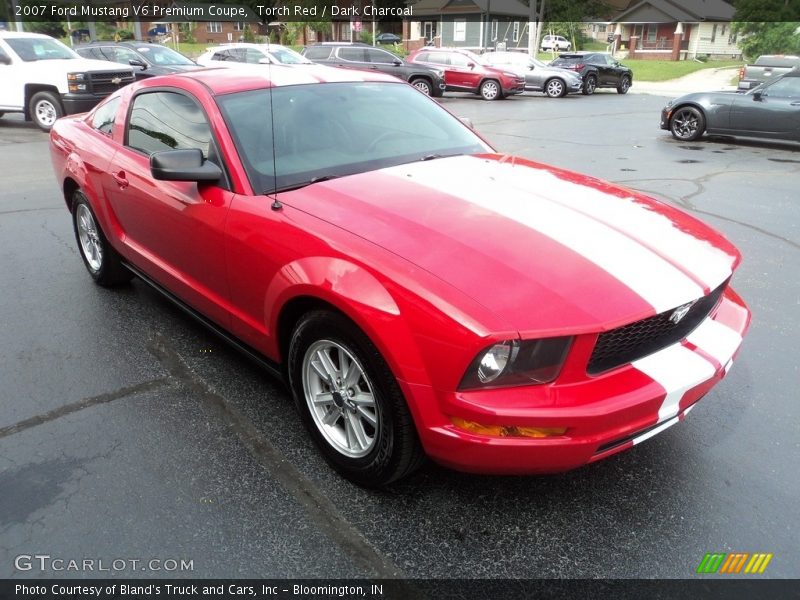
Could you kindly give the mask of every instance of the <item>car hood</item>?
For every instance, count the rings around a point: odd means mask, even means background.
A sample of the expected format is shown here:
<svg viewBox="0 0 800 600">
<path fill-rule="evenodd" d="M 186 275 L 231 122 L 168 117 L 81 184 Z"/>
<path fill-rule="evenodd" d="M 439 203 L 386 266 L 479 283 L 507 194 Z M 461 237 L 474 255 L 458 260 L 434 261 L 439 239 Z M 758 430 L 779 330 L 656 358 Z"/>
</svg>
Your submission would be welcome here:
<svg viewBox="0 0 800 600">
<path fill-rule="evenodd" d="M 734 247 L 717 232 L 680 211 L 626 189 L 580 175 L 517 158 L 493 155 L 453 157 L 402 165 L 323 182 L 281 195 L 282 201 L 388 250 L 443 280 L 493 312 L 525 337 L 605 330 L 682 305 L 709 292 L 729 277 L 740 257 Z"/>
<path fill-rule="evenodd" d="M 69 59 L 41 60 L 25 63 L 26 69 L 32 72 L 35 72 L 40 69 L 43 71 L 62 72 L 116 71 L 123 70 L 129 71 L 133 71 L 132 66 L 119 63 L 107 61 L 83 58 L 71 58 Z"/>
</svg>

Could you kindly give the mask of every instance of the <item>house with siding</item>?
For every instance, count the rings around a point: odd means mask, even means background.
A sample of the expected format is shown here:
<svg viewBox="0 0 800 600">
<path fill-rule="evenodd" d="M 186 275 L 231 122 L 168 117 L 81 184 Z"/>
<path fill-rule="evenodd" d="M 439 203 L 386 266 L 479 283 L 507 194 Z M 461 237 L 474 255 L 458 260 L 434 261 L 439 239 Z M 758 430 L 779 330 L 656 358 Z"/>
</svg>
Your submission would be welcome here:
<svg viewBox="0 0 800 600">
<path fill-rule="evenodd" d="M 406 19 L 403 24 L 403 37 L 406 49 L 410 51 L 427 44 L 443 47 L 459 47 L 477 50 L 482 49 L 527 49 L 529 8 L 518 0 L 420 0 L 410 5 L 413 11 L 413 17 Z"/>
<path fill-rule="evenodd" d="M 611 22 L 614 26 L 615 46 L 617 50 L 626 49 L 631 59 L 681 60 L 693 59 L 699 56 L 715 59 L 741 58 L 742 53 L 737 44 L 737 36 L 732 30 L 734 7 L 723 0 L 642 0 L 632 2 L 628 8 L 617 15 Z"/>
</svg>

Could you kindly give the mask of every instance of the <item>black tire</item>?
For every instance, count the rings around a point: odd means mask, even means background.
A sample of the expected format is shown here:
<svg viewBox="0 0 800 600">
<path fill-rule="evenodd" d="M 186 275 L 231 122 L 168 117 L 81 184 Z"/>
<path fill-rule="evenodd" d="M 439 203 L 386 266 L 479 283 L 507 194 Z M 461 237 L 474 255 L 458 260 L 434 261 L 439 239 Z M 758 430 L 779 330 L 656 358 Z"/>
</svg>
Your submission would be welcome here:
<svg viewBox="0 0 800 600">
<path fill-rule="evenodd" d="M 417 77 L 412 79 L 411 79 L 409 83 L 424 93 L 428 96 L 433 96 L 433 88 L 431 82 L 423 77 Z"/>
<path fill-rule="evenodd" d="M 631 86 L 631 80 L 629 76 L 625 75 L 621 77 L 619 84 L 616 89 L 619 94 L 626 94 L 629 90 Z"/>
<path fill-rule="evenodd" d="M 479 89 L 479 93 L 484 100 L 490 101 L 502 99 L 503 96 L 501 84 L 496 80 L 488 79 L 482 82 Z"/>
<path fill-rule="evenodd" d="M 99 286 L 110 287 L 131 281 L 133 273 L 124 267 L 117 252 L 112 248 L 102 230 L 86 197 L 80 190 L 76 190 L 73 195 L 72 213 L 73 217 L 73 227 L 80 255 L 90 275 Z"/>
<path fill-rule="evenodd" d="M 552 78 L 546 82 L 544 88 L 545 93 L 548 97 L 555 98 L 565 97 L 567 93 L 567 88 L 565 83 L 563 80 L 556 78 Z"/>
<path fill-rule="evenodd" d="M 367 336 L 342 314 L 319 309 L 304 315 L 294 329 L 287 358 L 289 382 L 303 422 L 325 458 L 343 476 L 360 485 L 372 487 L 385 485 L 408 475 L 421 465 L 425 456 L 417 436 L 416 429 L 399 385 L 385 361 Z M 374 426 L 364 419 L 360 431 L 362 438 L 368 440 L 368 445 L 355 448 L 361 455 L 352 456 L 351 433 L 353 442 L 360 444 L 351 421 L 361 419 L 355 397 L 372 398 L 373 405 L 363 404 L 370 410 Z M 346 381 L 342 349 L 348 365 L 360 367 L 360 374 L 354 383 Z M 320 351 L 324 353 L 333 369 L 328 378 L 320 377 Z M 323 395 L 331 399 L 326 405 L 318 401 Z M 325 385 L 324 381 L 334 381 L 335 388 Z"/>
<path fill-rule="evenodd" d="M 682 141 L 694 141 L 700 138 L 703 134 L 705 130 L 705 118 L 702 112 L 698 109 L 692 106 L 683 106 L 674 110 L 670 120 L 670 131 L 675 139 Z"/>
<path fill-rule="evenodd" d="M 35 94 L 31 97 L 28 108 L 30 117 L 36 126 L 43 131 L 49 132 L 56 120 L 65 114 L 60 98 L 52 92 L 43 91 Z"/>
<path fill-rule="evenodd" d="M 591 95 L 595 92 L 597 85 L 597 78 L 595 74 L 591 73 L 585 77 L 584 82 L 582 89 L 582 94 L 587 95 Z"/>
</svg>

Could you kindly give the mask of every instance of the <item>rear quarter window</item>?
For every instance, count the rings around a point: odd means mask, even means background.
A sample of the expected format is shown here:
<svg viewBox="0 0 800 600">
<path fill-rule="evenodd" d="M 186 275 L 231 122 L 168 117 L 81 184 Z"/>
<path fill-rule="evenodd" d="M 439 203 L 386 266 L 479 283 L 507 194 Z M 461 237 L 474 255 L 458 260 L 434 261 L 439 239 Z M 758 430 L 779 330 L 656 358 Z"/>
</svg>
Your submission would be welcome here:
<svg viewBox="0 0 800 600">
<path fill-rule="evenodd" d="M 316 47 L 312 46 L 305 49 L 304 56 L 310 60 L 315 60 L 326 59 L 330 57 L 331 52 L 331 48 L 327 47 Z"/>
</svg>

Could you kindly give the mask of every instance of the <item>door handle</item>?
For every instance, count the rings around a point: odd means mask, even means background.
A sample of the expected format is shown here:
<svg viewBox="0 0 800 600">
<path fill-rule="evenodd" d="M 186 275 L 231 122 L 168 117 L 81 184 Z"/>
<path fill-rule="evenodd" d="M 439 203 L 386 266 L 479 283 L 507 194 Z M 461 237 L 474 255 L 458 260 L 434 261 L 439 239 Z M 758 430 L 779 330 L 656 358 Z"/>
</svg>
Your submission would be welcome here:
<svg viewBox="0 0 800 600">
<path fill-rule="evenodd" d="M 800 101 L 795 101 L 790 103 L 790 106 L 800 106 Z"/>
<path fill-rule="evenodd" d="M 124 189 L 128 187 L 129 183 L 127 179 L 124 171 L 119 171 L 121 172 L 111 173 L 114 179 L 120 188 L 120 189 Z"/>
</svg>

